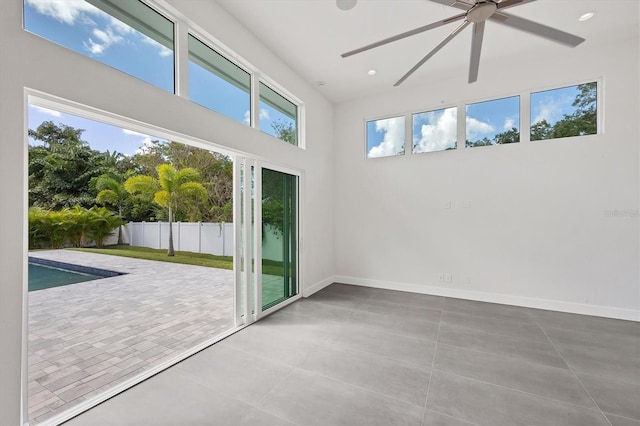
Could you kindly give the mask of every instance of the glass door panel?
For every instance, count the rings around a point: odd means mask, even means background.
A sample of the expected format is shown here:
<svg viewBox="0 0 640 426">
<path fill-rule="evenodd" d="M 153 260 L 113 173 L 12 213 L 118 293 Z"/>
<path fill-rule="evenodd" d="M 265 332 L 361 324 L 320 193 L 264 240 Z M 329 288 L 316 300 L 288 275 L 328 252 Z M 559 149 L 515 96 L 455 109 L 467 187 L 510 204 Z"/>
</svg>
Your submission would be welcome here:
<svg viewBox="0 0 640 426">
<path fill-rule="evenodd" d="M 298 177 L 293 175 L 268 169 L 262 167 L 261 184 L 262 244 L 261 274 L 262 288 L 262 311 L 266 310 L 293 296 L 298 295 L 298 284 L 297 280 L 298 270 L 297 262 L 298 254 L 297 240 L 298 220 Z"/>
</svg>

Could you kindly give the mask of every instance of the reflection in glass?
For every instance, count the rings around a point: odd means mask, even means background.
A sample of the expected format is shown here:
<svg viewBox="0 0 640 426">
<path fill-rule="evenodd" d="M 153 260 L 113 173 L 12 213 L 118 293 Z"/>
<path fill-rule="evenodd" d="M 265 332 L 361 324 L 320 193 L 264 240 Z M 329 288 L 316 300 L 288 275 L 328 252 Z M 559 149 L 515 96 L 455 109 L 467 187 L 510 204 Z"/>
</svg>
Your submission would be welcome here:
<svg viewBox="0 0 640 426">
<path fill-rule="evenodd" d="M 466 147 L 491 146 L 491 145 L 515 143 L 520 142 L 519 120 L 520 122 L 519 96 L 500 99 L 466 105 Z"/>
<path fill-rule="evenodd" d="M 532 93 L 531 98 L 531 141 L 538 140 L 597 134 L 597 82 L 591 82 L 574 86 Z"/>
<path fill-rule="evenodd" d="M 24 28 L 42 37 L 136 77 L 172 93 L 174 92 L 174 24 L 141 1 L 90 0 L 86 1 L 50 1 L 24 0 Z"/>
<path fill-rule="evenodd" d="M 297 208 L 298 178 L 292 175 L 267 169 L 262 169 L 262 284 L 262 307 L 263 311 L 293 296 L 298 293 L 297 278 Z"/>
<path fill-rule="evenodd" d="M 259 88 L 260 93 L 259 112 L 259 126 L 260 130 L 278 138 L 293 145 L 298 145 L 298 110 L 296 105 L 272 89 L 261 82 Z"/>
<path fill-rule="evenodd" d="M 251 78 L 249 74 L 193 36 L 189 35 L 188 43 L 189 47 L 189 96 L 191 100 L 214 111 L 218 112 L 237 121 L 250 125 L 250 94 Z"/>
</svg>

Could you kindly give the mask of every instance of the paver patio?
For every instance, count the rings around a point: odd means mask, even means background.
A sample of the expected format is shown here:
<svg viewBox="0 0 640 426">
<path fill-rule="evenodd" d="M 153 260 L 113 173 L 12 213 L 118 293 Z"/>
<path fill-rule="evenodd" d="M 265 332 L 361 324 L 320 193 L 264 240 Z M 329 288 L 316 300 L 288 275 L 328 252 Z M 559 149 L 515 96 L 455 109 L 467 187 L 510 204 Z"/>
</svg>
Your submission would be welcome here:
<svg viewBox="0 0 640 426">
<path fill-rule="evenodd" d="M 144 260 L 65 250 L 31 252 L 29 256 L 123 272 L 125 275 L 36 291 L 29 293 L 28 378 L 28 405 L 30 423 L 35 424 L 90 398 L 202 342 L 233 328 L 233 272 L 228 270 Z"/>
</svg>

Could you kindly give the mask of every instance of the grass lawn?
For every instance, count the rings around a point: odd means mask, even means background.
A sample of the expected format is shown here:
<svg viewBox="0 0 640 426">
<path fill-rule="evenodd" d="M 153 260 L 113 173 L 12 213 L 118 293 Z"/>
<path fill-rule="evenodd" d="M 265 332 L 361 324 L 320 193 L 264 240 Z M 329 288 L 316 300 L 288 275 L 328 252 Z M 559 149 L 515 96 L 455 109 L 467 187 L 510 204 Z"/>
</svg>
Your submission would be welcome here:
<svg viewBox="0 0 640 426">
<path fill-rule="evenodd" d="M 126 257 L 149 260 L 193 265 L 223 269 L 233 270 L 233 256 L 222 256 L 184 251 L 175 251 L 175 256 L 171 257 L 167 255 L 167 249 L 154 249 L 150 248 L 125 245 L 115 245 L 102 248 L 69 248 L 66 250 L 72 250 Z M 264 260 L 262 266 L 262 272 L 270 275 L 283 276 L 282 262 L 268 260 Z"/>
<path fill-rule="evenodd" d="M 126 245 L 116 245 L 103 248 L 72 248 L 68 249 L 92 253 L 97 253 L 118 256 L 149 260 L 202 266 L 215 268 L 233 270 L 233 256 L 221 256 L 183 251 L 175 251 L 175 256 L 171 257 L 167 255 L 167 249 L 154 249 L 143 247 L 134 247 Z"/>
</svg>

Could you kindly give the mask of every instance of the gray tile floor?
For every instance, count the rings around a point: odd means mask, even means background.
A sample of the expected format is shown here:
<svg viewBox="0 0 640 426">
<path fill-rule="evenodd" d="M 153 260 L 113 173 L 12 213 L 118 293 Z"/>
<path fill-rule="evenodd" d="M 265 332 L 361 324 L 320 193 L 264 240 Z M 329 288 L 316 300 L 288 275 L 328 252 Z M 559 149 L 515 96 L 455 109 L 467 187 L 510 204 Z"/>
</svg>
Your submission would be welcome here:
<svg viewBox="0 0 640 426">
<path fill-rule="evenodd" d="M 72 425 L 492 425 L 640 425 L 640 323 L 335 284 L 309 298 L 298 302 L 241 331 L 68 422 Z"/>
</svg>

